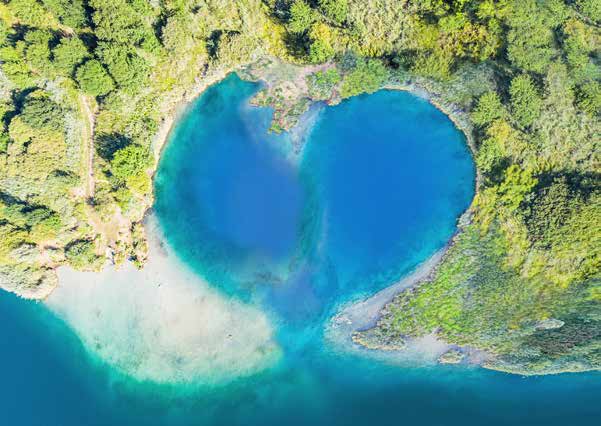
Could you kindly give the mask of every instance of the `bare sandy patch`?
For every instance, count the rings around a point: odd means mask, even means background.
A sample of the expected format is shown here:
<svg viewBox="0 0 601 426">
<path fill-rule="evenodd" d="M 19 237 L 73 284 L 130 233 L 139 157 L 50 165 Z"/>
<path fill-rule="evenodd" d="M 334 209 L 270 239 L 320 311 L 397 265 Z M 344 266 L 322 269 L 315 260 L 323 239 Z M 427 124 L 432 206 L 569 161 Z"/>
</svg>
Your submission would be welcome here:
<svg viewBox="0 0 601 426">
<path fill-rule="evenodd" d="M 196 275 L 174 255 L 170 248 L 162 243 L 151 220 L 147 227 L 150 237 L 150 257 L 143 269 L 138 271 L 130 262 L 118 269 L 110 265 L 100 272 L 79 272 L 67 267 L 58 268 L 59 286 L 46 300 L 47 306 L 71 327 L 91 354 L 122 373 L 139 381 L 147 381 L 164 384 L 195 383 L 218 383 L 251 374 L 269 366 L 279 358 L 280 350 L 273 338 L 273 329 L 267 317 L 255 307 L 222 296 Z"/>
</svg>

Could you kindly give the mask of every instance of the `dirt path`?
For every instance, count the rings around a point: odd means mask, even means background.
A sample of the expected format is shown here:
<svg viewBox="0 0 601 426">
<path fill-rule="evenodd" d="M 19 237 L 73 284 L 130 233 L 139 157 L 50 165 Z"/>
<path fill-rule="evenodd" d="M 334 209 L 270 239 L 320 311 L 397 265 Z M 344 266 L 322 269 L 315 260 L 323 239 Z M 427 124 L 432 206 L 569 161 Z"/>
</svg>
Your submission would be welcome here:
<svg viewBox="0 0 601 426">
<path fill-rule="evenodd" d="M 95 189 L 94 170 L 93 172 L 94 160 L 94 137 L 95 117 L 96 111 L 91 108 L 89 98 L 84 95 L 81 95 L 81 101 L 87 122 L 85 138 L 85 142 L 87 147 L 87 176 L 88 174 L 85 190 L 85 194 L 86 198 L 92 198 L 94 195 Z"/>
</svg>

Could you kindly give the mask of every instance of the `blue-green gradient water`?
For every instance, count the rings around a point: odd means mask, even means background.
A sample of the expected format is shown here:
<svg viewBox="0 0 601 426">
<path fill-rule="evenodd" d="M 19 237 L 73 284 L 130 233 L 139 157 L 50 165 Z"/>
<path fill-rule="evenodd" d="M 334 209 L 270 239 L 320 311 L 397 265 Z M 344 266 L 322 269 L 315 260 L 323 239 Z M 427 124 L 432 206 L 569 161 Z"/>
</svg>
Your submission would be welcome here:
<svg viewBox="0 0 601 426">
<path fill-rule="evenodd" d="M 275 325 L 283 355 L 280 362 L 264 372 L 220 386 L 179 389 L 131 383 L 116 377 L 110 369 L 91 360 L 69 328 L 50 315 L 42 305 L 26 302 L 7 294 L 0 294 L 0 424 L 32 426 L 136 425 L 401 425 L 597 425 L 600 415 L 601 375 L 584 374 L 526 378 L 474 368 L 433 366 L 400 366 L 391 361 L 379 361 L 365 354 L 348 352 L 323 337 L 325 325 L 342 304 L 390 285 L 444 245 L 454 232 L 457 218 L 468 206 L 473 195 L 474 168 L 461 134 L 444 115 L 425 101 L 406 93 L 383 91 L 321 109 L 300 154 L 293 154 L 291 136 L 267 134 L 271 111 L 248 106 L 248 100 L 259 88 L 233 75 L 205 92 L 181 117 L 164 152 L 157 175 L 155 212 L 171 246 L 188 265 L 226 295 L 261 307 Z"/>
</svg>

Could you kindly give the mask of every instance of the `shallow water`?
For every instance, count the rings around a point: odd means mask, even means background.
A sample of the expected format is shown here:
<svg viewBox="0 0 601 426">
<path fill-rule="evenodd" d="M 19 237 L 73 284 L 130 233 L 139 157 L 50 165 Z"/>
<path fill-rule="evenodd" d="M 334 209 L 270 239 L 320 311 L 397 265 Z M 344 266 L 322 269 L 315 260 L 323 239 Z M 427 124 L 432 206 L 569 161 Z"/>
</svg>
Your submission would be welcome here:
<svg viewBox="0 0 601 426">
<path fill-rule="evenodd" d="M 277 331 L 276 339 L 283 352 L 279 362 L 255 375 L 217 386 L 159 386 L 128 381 L 85 351 L 71 330 L 40 305 L 0 294 L 0 375 L 0 420 L 7 425 L 305 425 L 413 424 L 436 425 L 580 425 L 595 424 L 600 414 L 601 374 L 583 374 L 525 378 L 473 368 L 418 365 L 349 352 L 323 337 L 324 327 L 342 303 L 376 291 L 397 280 L 444 245 L 455 229 L 456 220 L 473 196 L 474 167 L 461 135 L 444 115 L 423 100 L 406 93 L 382 91 L 321 110 L 300 156 L 291 154 L 289 137 L 266 134 L 271 111 L 248 107 L 247 100 L 258 87 L 232 76 L 207 91 L 181 118 L 162 157 L 156 183 L 157 203 L 154 209 L 170 246 L 191 269 L 213 285 L 219 292 L 265 312 Z"/>
</svg>

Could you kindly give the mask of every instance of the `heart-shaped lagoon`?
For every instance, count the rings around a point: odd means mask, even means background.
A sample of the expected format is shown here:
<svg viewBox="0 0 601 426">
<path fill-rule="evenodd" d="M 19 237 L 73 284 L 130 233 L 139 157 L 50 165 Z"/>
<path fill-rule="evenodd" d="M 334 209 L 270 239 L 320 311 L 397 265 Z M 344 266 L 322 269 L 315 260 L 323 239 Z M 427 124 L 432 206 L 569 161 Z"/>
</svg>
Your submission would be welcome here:
<svg viewBox="0 0 601 426">
<path fill-rule="evenodd" d="M 259 88 L 258 84 L 243 81 L 234 74 L 210 88 L 190 106 L 173 131 L 160 163 L 156 180 L 156 213 L 169 243 L 180 257 L 207 281 L 227 294 L 245 300 L 255 299 L 286 323 L 312 324 L 330 314 L 335 306 L 361 294 L 372 293 L 392 283 L 444 245 L 453 234 L 458 216 L 467 208 L 473 196 L 474 167 L 462 135 L 445 115 L 424 100 L 401 91 L 383 91 L 346 100 L 336 106 L 323 108 L 305 136 L 306 144 L 300 155 L 291 153 L 292 142 L 288 134 L 277 135 L 268 132 L 272 110 L 250 106 L 248 101 Z"/>
</svg>

